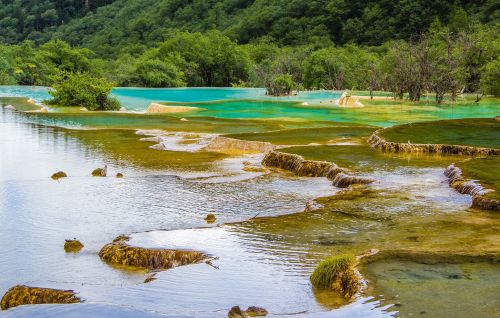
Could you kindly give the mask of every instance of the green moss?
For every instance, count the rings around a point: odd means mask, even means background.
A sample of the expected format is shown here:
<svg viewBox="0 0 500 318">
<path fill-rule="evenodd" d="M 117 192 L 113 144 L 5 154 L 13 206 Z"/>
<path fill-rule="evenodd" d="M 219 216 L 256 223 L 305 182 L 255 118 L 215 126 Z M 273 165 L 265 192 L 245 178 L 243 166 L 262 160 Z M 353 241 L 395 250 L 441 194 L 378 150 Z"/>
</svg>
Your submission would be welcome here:
<svg viewBox="0 0 500 318">
<path fill-rule="evenodd" d="M 376 128 L 369 126 L 353 124 L 347 125 L 329 127 L 293 129 L 283 130 L 270 132 L 238 134 L 227 135 L 227 137 L 246 140 L 257 141 L 265 141 L 280 145 L 303 145 L 313 143 L 321 143 L 319 144 L 332 143 L 342 141 L 348 141 L 354 138 L 369 136 Z"/>
<path fill-rule="evenodd" d="M 422 144 L 444 144 L 494 148 L 500 148 L 500 122 L 492 118 L 482 118 L 480 119 L 469 119 L 447 120 L 400 125 L 385 129 L 379 135 L 388 142 Z"/>
<path fill-rule="evenodd" d="M 478 180 L 477 182 L 487 189 L 495 190 L 484 195 L 487 198 L 500 200 L 500 156 L 490 156 L 490 157 L 470 159 L 455 164 L 462 170 L 462 177 L 466 179 Z"/>
<path fill-rule="evenodd" d="M 322 289 L 333 289 L 348 299 L 355 295 L 359 287 L 359 281 L 354 269 L 356 260 L 354 256 L 345 254 L 346 255 L 341 255 L 330 257 L 320 262 L 317 266 L 310 278 L 314 287 Z"/>
<path fill-rule="evenodd" d="M 35 104 L 28 102 L 28 98 L 20 97 L 0 97 L 0 105 L 10 105 L 14 106 L 16 110 L 22 111 L 26 111 L 39 110 L 41 107 Z"/>
</svg>

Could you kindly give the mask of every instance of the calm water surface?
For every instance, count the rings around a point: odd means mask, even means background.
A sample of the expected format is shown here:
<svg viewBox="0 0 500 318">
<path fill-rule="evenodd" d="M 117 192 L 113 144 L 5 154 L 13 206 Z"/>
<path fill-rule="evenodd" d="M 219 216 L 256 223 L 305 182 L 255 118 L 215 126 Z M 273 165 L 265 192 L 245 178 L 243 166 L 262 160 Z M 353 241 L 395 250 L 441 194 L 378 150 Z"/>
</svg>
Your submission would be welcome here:
<svg viewBox="0 0 500 318">
<path fill-rule="evenodd" d="M 384 250 L 438 250 L 452 253 L 464 251 L 498 251 L 500 220 L 487 213 L 467 210 L 471 199 L 452 190 L 442 173 L 445 166 L 459 158 L 390 158 L 362 144 L 333 146 L 297 147 L 288 150 L 316 159 L 335 161 L 356 173 L 371 176 L 377 180 L 373 185 L 357 188 L 345 196 L 329 197 L 339 192 L 324 178 L 299 178 L 277 173 L 246 173 L 242 171 L 242 160 L 260 161 L 258 157 L 244 158 L 219 158 L 208 154 L 196 155 L 176 151 L 159 153 L 150 149 L 135 150 L 141 143 L 133 132 L 73 131 L 40 125 L 21 114 L 0 108 L 0 250 L 0 295 L 15 284 L 77 290 L 87 303 L 74 305 L 21 306 L 0 314 L 8 317 L 225 317 L 232 306 L 262 306 L 269 310 L 271 317 L 376 317 L 423 315 L 427 317 L 451 316 L 460 317 L 464 309 L 439 304 L 468 300 L 465 311 L 477 317 L 491 317 L 498 305 L 495 288 L 499 274 L 498 264 L 478 264 L 432 265 L 389 260 L 370 266 L 367 275 L 376 288 L 346 306 L 332 293 L 312 290 L 308 278 L 316 263 L 329 254 L 360 253 L 372 248 Z M 191 248 L 219 257 L 213 267 L 203 263 L 157 273 L 155 281 L 143 285 L 147 273 L 116 268 L 101 262 L 97 254 L 101 247 L 118 235 L 132 233 L 133 246 Z M 200 101 L 241 98 L 246 94 L 262 94 L 259 90 L 222 89 L 168 90 L 119 89 L 114 92 L 123 102 L 143 107 L 151 100 Z M 369 111 L 363 112 L 318 108 L 311 118 L 325 115 L 346 121 L 389 123 L 389 112 L 368 120 Z M 256 104 L 230 101 L 206 105 L 208 115 L 229 117 Z M 262 103 L 249 118 L 269 112 L 268 117 L 293 117 L 307 111 L 293 103 L 278 104 L 277 113 L 265 108 L 274 102 Z M 14 95 L 43 100 L 48 92 L 42 88 L 0 87 L 0 96 Z M 66 254 L 63 249 L 64 239 L 79 238 L 86 246 L 80 254 Z M 105 164 L 111 174 L 124 172 L 124 179 L 90 177 L 90 171 Z M 291 214 L 302 211 L 306 202 L 319 197 L 324 210 Z M 208 213 L 217 213 L 218 223 L 208 228 L 202 218 Z M 48 177 L 59 169 L 68 172 L 69 178 L 53 181 Z M 425 310 L 419 305 L 424 300 L 432 300 Z M 395 113 L 398 121 L 407 116 Z M 434 110 L 433 116 L 441 116 L 440 110 Z M 163 157 L 161 162 L 150 158 Z"/>
</svg>

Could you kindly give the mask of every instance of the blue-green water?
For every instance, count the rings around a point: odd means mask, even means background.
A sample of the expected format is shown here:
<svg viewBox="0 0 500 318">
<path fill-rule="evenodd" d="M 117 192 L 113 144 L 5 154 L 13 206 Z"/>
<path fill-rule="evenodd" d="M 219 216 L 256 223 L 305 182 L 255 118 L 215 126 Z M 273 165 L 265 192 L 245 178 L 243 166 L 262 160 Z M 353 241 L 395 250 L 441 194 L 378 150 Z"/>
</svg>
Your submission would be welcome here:
<svg viewBox="0 0 500 318">
<path fill-rule="evenodd" d="M 144 111 L 151 102 L 179 103 L 202 108 L 201 111 L 173 115 L 180 117 L 210 117 L 226 119 L 278 119 L 290 121 L 304 120 L 350 122 L 386 127 L 403 123 L 444 119 L 475 118 L 496 117 L 500 112 L 500 104 L 495 100 L 484 100 L 480 104 L 462 103 L 441 106 L 431 105 L 422 106 L 417 104 L 382 101 L 368 104 L 365 108 L 343 108 L 334 105 L 334 100 L 340 97 L 340 92 L 330 91 L 317 91 L 301 92 L 297 96 L 283 97 L 272 97 L 265 95 L 264 89 L 252 88 L 186 88 L 164 89 L 129 88 L 115 88 L 111 94 L 118 98 L 126 109 L 132 111 Z M 0 86 L 0 96 L 18 96 L 32 98 L 39 102 L 50 97 L 47 88 L 41 87 L 7 86 Z"/>
</svg>

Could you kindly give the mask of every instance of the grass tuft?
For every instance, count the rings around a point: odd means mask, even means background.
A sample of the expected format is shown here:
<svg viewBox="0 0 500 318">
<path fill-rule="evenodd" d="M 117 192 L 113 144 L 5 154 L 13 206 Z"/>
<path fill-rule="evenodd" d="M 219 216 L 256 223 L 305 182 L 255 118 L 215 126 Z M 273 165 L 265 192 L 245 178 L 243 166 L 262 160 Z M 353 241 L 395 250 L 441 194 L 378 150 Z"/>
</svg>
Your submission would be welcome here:
<svg viewBox="0 0 500 318">
<path fill-rule="evenodd" d="M 330 257 L 320 262 L 317 266 L 310 278 L 314 287 L 322 289 L 332 289 L 348 299 L 355 295 L 358 290 L 359 286 L 358 278 L 355 272 L 354 267 L 356 260 L 353 255 L 339 255 L 337 256 Z"/>
</svg>

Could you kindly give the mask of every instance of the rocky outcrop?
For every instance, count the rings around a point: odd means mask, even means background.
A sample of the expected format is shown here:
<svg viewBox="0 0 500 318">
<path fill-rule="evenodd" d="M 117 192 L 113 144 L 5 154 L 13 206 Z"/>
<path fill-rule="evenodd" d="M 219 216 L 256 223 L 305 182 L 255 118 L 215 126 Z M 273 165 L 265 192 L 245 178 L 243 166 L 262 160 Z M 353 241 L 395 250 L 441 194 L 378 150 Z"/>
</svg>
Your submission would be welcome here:
<svg viewBox="0 0 500 318">
<path fill-rule="evenodd" d="M 364 107 L 364 105 L 360 102 L 360 98 L 357 96 L 352 96 L 346 92 L 344 92 L 341 97 L 338 101 L 337 104 L 342 107 Z"/>
<path fill-rule="evenodd" d="M 444 174 L 448 179 L 449 185 L 457 191 L 462 194 L 467 194 L 472 196 L 472 207 L 485 210 L 496 211 L 500 211 L 500 200 L 493 199 L 485 197 L 484 196 L 487 192 L 482 185 L 478 183 L 474 180 L 467 180 L 463 177 L 461 169 L 453 164 L 451 164 L 445 169 Z"/>
<path fill-rule="evenodd" d="M 296 154 L 292 154 L 276 151 L 272 151 L 265 156 L 262 162 L 263 165 L 269 167 L 274 167 L 293 172 L 296 176 L 317 177 L 325 177 L 333 181 L 333 185 L 340 187 L 347 187 L 353 184 L 367 184 L 375 181 L 374 179 L 348 175 L 345 169 L 338 167 L 335 163 L 324 161 L 305 160 L 302 156 Z"/>
<path fill-rule="evenodd" d="M 205 256 L 202 252 L 188 250 L 166 249 L 159 249 L 136 247 L 131 246 L 127 244 L 128 237 L 124 236 L 120 236 L 110 243 L 104 246 L 99 253 L 100 258 L 104 261 L 114 264 L 131 266 L 151 270 L 164 270 L 179 266 L 198 263 L 204 260 Z"/>
<path fill-rule="evenodd" d="M 76 296 L 74 292 L 70 290 L 63 290 L 44 288 L 24 286 L 25 285 L 18 285 L 11 288 L 6 292 L 1 301 L 0 306 L 2 310 L 6 310 L 10 308 L 22 305 L 35 304 L 62 304 L 79 303 L 83 301 L 80 298 Z"/>
<path fill-rule="evenodd" d="M 269 142 L 253 141 L 243 140 L 221 136 L 217 136 L 211 140 L 209 144 L 203 150 L 210 151 L 221 152 L 228 153 L 261 153 L 268 152 L 273 150 L 277 147 Z"/>
<path fill-rule="evenodd" d="M 76 253 L 80 251 L 84 246 L 81 242 L 75 239 L 71 239 L 73 240 L 65 240 L 64 249 L 67 252 Z"/>
<path fill-rule="evenodd" d="M 202 109 L 197 107 L 183 106 L 169 106 L 156 103 L 151 103 L 148 107 L 146 111 L 146 113 L 150 114 L 153 113 L 181 113 L 194 111 Z"/>
<path fill-rule="evenodd" d="M 385 152 L 404 153 L 429 153 L 444 154 L 467 155 L 471 156 L 484 155 L 500 155 L 500 149 L 458 145 L 440 144 L 420 144 L 404 143 L 388 142 L 379 135 L 382 130 L 379 130 L 374 132 L 368 140 L 368 143 L 374 148 Z"/>
</svg>

